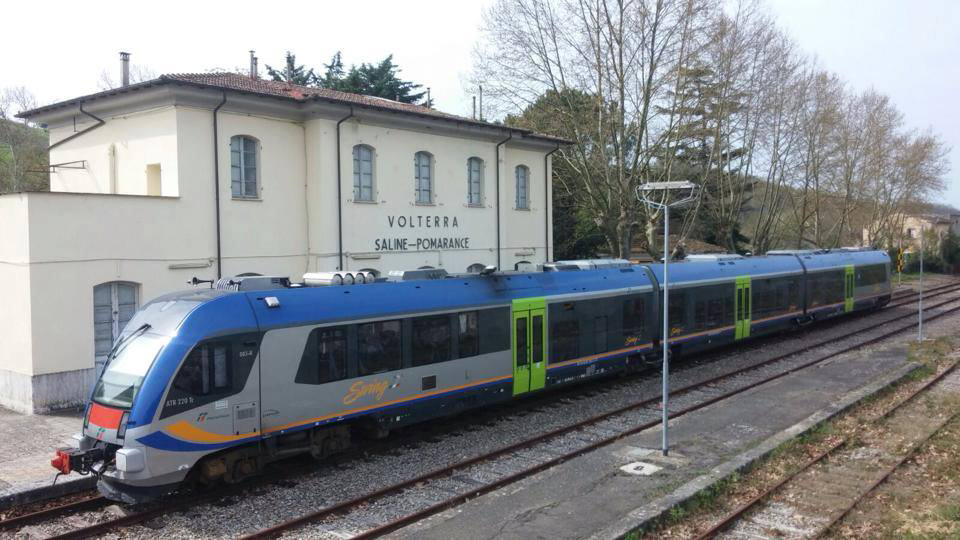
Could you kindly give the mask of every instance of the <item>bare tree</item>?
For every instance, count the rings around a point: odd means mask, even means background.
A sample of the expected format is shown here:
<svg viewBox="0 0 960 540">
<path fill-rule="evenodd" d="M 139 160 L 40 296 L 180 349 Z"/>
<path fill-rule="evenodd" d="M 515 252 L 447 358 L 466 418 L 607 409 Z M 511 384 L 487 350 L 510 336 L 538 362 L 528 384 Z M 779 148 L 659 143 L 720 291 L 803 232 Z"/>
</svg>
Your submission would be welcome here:
<svg viewBox="0 0 960 540">
<path fill-rule="evenodd" d="M 131 84 L 148 81 L 157 78 L 156 73 L 148 67 L 131 63 L 129 78 Z M 103 91 L 114 89 L 120 86 L 120 82 L 112 76 L 108 70 L 101 70 L 97 84 L 98 90 Z"/>
<path fill-rule="evenodd" d="M 37 101 L 33 93 L 24 86 L 6 87 L 0 93 L 0 118 L 13 120 L 17 114 L 37 107 Z M 30 123 L 25 119 L 20 120 L 25 124 Z"/>
<path fill-rule="evenodd" d="M 637 184 L 663 175 L 659 160 L 677 121 L 677 113 L 671 108 L 676 80 L 693 45 L 695 35 L 716 5 L 712 0 L 564 0 L 554 3 L 541 0 L 499 0 L 486 12 L 482 42 L 477 46 L 473 83 L 482 84 L 494 111 L 515 111 L 529 108 L 548 91 L 553 98 L 554 122 L 576 143 L 557 154 L 573 173 L 560 181 L 577 203 L 590 212 L 605 235 L 610 251 L 619 256 L 629 256 L 635 230 L 644 220 L 633 194 Z"/>
</svg>

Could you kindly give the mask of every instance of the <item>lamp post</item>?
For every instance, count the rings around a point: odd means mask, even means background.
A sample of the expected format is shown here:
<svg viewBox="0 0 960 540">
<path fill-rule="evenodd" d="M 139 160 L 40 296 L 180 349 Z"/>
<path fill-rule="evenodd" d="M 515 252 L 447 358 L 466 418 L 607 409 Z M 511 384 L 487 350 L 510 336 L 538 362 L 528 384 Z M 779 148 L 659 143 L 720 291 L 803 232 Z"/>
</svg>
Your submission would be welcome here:
<svg viewBox="0 0 960 540">
<path fill-rule="evenodd" d="M 668 381 L 669 369 L 669 305 L 668 290 L 669 286 L 668 269 L 668 264 L 670 256 L 669 245 L 669 212 L 671 207 L 678 207 L 694 201 L 698 195 L 697 185 L 690 182 L 658 182 L 643 184 L 637 187 L 636 193 L 638 200 L 646 205 L 648 209 L 653 208 L 663 209 L 664 229 L 663 268 L 663 288 L 662 355 L 662 452 L 664 456 L 668 455 L 669 448 L 668 441 L 668 403 L 669 385 Z M 677 195 L 676 200 L 670 201 L 671 192 Z"/>
</svg>

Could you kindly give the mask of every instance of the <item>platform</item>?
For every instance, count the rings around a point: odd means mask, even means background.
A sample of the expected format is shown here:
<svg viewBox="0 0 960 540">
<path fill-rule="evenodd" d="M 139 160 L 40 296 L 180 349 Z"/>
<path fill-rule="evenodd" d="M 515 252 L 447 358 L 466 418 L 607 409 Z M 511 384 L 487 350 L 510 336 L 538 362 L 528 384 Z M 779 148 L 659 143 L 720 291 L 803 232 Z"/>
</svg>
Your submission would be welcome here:
<svg viewBox="0 0 960 540">
<path fill-rule="evenodd" d="M 11 506 L 93 487 L 94 481 L 89 477 L 81 477 L 75 474 L 60 478 L 54 487 L 53 482 L 56 472 L 49 463 L 57 448 L 76 445 L 71 436 L 81 430 L 82 415 L 77 411 L 61 412 L 44 415 L 26 415 L 0 408 L 0 510 Z"/>
<path fill-rule="evenodd" d="M 659 427 L 639 433 L 395 532 L 391 538 L 444 539 L 619 538 L 644 525 L 733 472 L 746 467 L 775 448 L 908 374 L 918 365 L 908 362 L 905 348 L 868 349 L 846 355 L 771 382 L 670 422 L 671 453 L 664 458 L 659 451 L 661 434 Z"/>
</svg>

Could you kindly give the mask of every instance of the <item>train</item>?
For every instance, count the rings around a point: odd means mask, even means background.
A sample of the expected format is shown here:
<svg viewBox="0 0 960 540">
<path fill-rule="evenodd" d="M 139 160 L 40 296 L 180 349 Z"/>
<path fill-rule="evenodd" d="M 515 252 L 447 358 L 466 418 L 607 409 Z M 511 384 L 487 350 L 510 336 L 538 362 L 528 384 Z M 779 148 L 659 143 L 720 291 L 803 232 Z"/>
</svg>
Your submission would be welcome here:
<svg viewBox="0 0 960 540">
<path fill-rule="evenodd" d="M 206 486 L 237 482 L 262 473 L 269 462 L 305 452 L 319 459 L 350 449 L 360 439 L 386 437 L 390 430 L 606 376 L 642 369 L 658 359 L 664 338 L 673 357 L 695 353 L 846 314 L 883 307 L 891 298 L 890 261 L 886 252 L 860 249 L 772 251 L 763 256 L 693 255 L 669 265 L 668 336 L 662 335 L 663 269 L 660 264 L 637 264 L 622 260 L 588 260 L 546 263 L 528 271 L 497 271 L 493 266 L 475 274 L 452 274 L 436 269 L 398 272 L 376 279 L 357 279 L 355 283 L 312 286 L 285 278 L 245 276 L 162 296 L 142 306 L 118 337 L 87 404 L 77 447 L 58 449 L 51 463 L 61 473 L 95 474 L 102 495 L 128 504 L 155 500 L 188 485 Z"/>
</svg>

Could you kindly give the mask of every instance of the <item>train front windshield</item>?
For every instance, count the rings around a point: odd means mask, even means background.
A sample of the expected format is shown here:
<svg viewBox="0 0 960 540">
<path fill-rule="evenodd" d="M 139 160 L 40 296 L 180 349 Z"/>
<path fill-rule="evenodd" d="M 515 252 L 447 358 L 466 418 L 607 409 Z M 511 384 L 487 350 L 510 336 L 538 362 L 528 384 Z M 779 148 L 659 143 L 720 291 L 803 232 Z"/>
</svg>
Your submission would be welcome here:
<svg viewBox="0 0 960 540">
<path fill-rule="evenodd" d="M 132 337 L 126 342 L 119 344 L 114 354 L 108 362 L 95 388 L 92 400 L 103 405 L 114 407 L 127 408 L 131 407 L 145 377 L 154 360 L 163 346 L 168 342 L 169 338 L 143 333 Z"/>
</svg>

